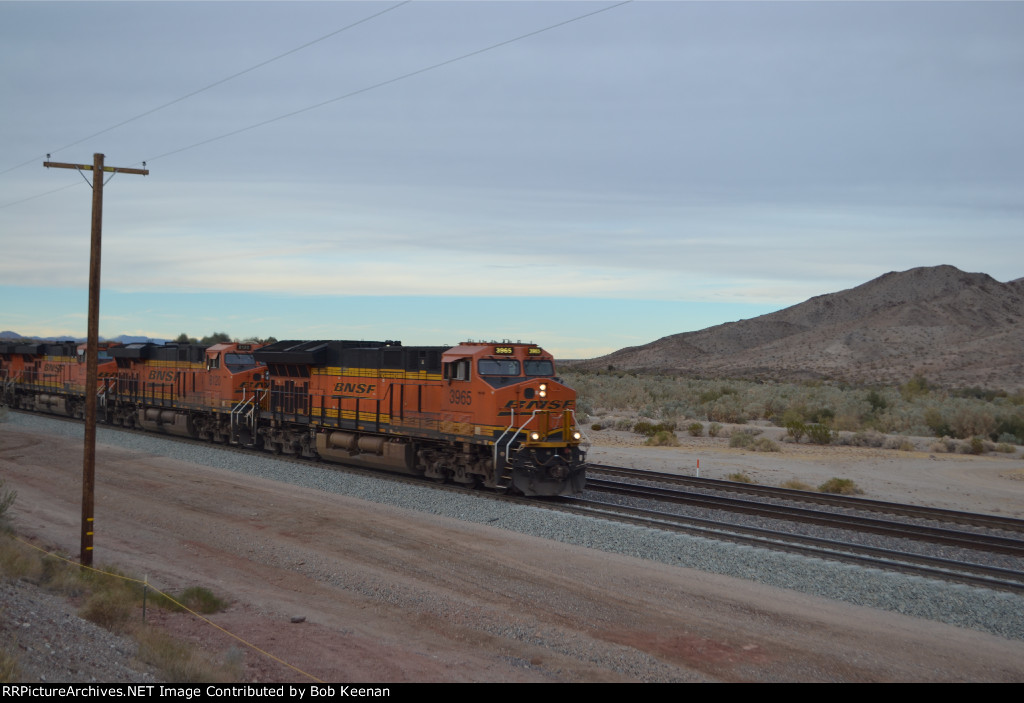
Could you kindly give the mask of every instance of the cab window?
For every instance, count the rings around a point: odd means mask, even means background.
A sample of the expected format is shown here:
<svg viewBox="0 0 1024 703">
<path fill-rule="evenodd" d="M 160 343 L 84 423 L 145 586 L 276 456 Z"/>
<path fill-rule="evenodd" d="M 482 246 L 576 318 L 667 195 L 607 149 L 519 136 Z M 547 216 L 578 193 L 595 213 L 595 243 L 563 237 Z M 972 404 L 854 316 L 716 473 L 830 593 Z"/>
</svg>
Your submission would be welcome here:
<svg viewBox="0 0 1024 703">
<path fill-rule="evenodd" d="M 518 360 L 510 359 L 481 359 L 478 363 L 478 372 L 483 376 L 520 376 L 520 365 Z"/>
<path fill-rule="evenodd" d="M 554 369 L 552 360 L 528 360 L 524 362 L 525 376 L 542 376 L 549 377 L 554 375 Z"/>
</svg>

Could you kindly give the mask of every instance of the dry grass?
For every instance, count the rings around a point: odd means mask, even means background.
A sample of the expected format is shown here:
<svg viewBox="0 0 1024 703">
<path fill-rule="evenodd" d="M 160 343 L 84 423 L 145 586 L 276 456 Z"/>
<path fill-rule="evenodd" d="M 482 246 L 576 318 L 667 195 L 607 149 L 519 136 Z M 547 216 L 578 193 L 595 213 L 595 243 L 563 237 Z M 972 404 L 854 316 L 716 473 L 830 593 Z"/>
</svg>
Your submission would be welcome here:
<svg viewBox="0 0 1024 703">
<path fill-rule="evenodd" d="M 83 598 L 79 614 L 84 619 L 113 632 L 133 637 L 139 644 L 140 658 L 157 668 L 166 680 L 178 682 L 229 682 L 239 680 L 241 657 L 236 649 L 229 650 L 220 664 L 211 660 L 208 654 L 200 652 L 193 647 L 141 622 L 142 585 L 111 566 L 102 567 L 102 571 L 84 571 L 76 564 L 49 556 L 22 543 L 8 535 L 0 535 L 0 577 L 28 581 L 45 590 L 72 598 Z M 177 599 L 195 612 L 210 613 L 223 609 L 226 602 L 204 587 L 193 587 L 185 590 Z M 0 649 L 0 681 L 6 682 L 17 678 L 17 660 L 6 651 Z M 167 603 L 166 599 L 154 598 L 149 602 L 158 607 Z"/>
<path fill-rule="evenodd" d="M 843 479 L 834 477 L 825 482 L 818 487 L 818 492 L 841 495 L 859 495 L 865 492 L 856 485 L 852 479 Z"/>
</svg>

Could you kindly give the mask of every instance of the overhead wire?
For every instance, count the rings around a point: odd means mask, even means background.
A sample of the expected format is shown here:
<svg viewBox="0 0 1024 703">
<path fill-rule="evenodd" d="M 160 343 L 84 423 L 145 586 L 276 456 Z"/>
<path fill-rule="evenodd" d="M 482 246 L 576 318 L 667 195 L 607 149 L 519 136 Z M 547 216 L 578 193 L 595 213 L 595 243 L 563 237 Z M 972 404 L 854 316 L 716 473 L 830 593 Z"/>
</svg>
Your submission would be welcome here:
<svg viewBox="0 0 1024 703">
<path fill-rule="evenodd" d="M 358 26 L 412 2 L 412 0 L 403 1 L 292 49 L 274 57 L 263 61 L 160 105 L 87 136 L 65 145 L 47 153 L 53 154 L 77 145 L 188 99 L 206 91 L 249 73 L 316 44 L 343 32 Z M 37 162 L 39 157 L 35 157 L 0 172 L 0 175 Z"/>
<path fill-rule="evenodd" d="M 136 164 L 148 163 L 218 141 L 280 121 L 389 85 L 465 60 L 620 7 L 631 3 L 635 0 L 624 0 L 490 45 L 350 92 L 253 124 L 136 162 Z M 348 29 L 411 2 L 408 0 L 332 33 L 249 68 L 161 106 L 99 132 L 92 136 L 104 133 L 230 80 Z M 10 203 L 0 205 L 0 209 L 50 194 L 55 190 Z M 76 142 L 61 148 L 67 148 L 81 142 Z"/>
<path fill-rule="evenodd" d="M 186 151 L 227 138 L 338 102 L 388 85 L 393 84 L 508 45 L 631 3 L 634 0 L 623 0 L 623 1 L 550 25 L 432 65 L 403 74 L 297 110 L 293 111 L 173 150 L 145 159 L 144 163 L 150 163 L 156 160 Z"/>
</svg>

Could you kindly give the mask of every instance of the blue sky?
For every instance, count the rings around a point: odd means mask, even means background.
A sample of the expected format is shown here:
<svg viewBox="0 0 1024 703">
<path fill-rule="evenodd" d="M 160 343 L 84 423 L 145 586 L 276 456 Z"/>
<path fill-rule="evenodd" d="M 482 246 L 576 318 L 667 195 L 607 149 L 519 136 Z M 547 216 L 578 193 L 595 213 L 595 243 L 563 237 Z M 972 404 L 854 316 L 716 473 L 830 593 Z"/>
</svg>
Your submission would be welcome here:
<svg viewBox="0 0 1024 703">
<path fill-rule="evenodd" d="M 816 295 L 850 288 L 887 272 L 943 263 L 1009 280 L 1024 276 L 1024 3 L 837 2 L 421 2 L 0 3 L 0 245 L 0 329 L 40 335 L 85 334 L 90 189 L 74 171 L 41 168 L 48 152 L 56 162 L 90 163 L 98 151 L 114 166 L 148 166 L 151 176 L 116 175 L 105 188 L 101 333 L 168 337 L 226 331 L 238 337 L 400 339 L 409 344 L 453 344 L 467 338 L 530 339 L 565 357 L 588 357 L 673 334 L 778 310 Z"/>
</svg>

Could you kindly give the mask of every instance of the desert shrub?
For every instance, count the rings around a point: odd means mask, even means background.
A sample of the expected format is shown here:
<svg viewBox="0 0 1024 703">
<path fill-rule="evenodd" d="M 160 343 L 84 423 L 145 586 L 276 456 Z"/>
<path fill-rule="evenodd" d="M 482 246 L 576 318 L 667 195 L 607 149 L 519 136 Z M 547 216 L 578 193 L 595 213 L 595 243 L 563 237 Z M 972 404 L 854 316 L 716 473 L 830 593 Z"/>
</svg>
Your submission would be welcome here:
<svg viewBox="0 0 1024 703">
<path fill-rule="evenodd" d="M 35 582 L 39 577 L 41 570 L 40 561 L 34 552 L 29 548 L 12 539 L 8 535 L 0 534 L 0 576 L 11 579 L 24 579 Z"/>
<path fill-rule="evenodd" d="M 698 422 L 694 422 L 687 426 L 687 430 L 690 435 L 694 437 L 698 437 L 703 436 L 704 427 L 702 423 Z"/>
<path fill-rule="evenodd" d="M 781 450 L 777 443 L 766 437 L 757 438 L 750 446 L 753 451 L 766 452 L 779 452 Z"/>
<path fill-rule="evenodd" d="M 1001 453 L 1015 453 L 1016 449 L 1014 445 L 1010 443 L 1006 442 L 999 442 L 995 447 L 994 451 Z"/>
<path fill-rule="evenodd" d="M 591 429 L 594 431 L 600 431 L 604 429 L 602 425 L 599 423 L 595 423 L 591 425 Z"/>
<path fill-rule="evenodd" d="M 873 429 L 859 432 L 849 436 L 840 437 L 839 443 L 851 446 L 864 447 L 882 447 L 886 439 L 884 435 Z"/>
<path fill-rule="evenodd" d="M 916 374 L 911 379 L 904 384 L 900 386 L 900 392 L 904 400 L 911 401 L 918 397 L 928 394 L 930 389 L 930 385 L 924 376 L 920 374 Z"/>
<path fill-rule="evenodd" d="M 866 396 L 865 399 L 870 406 L 872 415 L 888 408 L 888 403 L 884 397 L 875 390 L 870 390 Z"/>
<path fill-rule="evenodd" d="M 780 484 L 780 487 L 787 489 L 805 491 L 813 491 L 814 487 L 802 481 L 795 479 L 791 479 Z"/>
<path fill-rule="evenodd" d="M 725 478 L 730 481 L 750 484 L 754 483 L 753 477 L 743 471 L 727 474 Z"/>
<path fill-rule="evenodd" d="M 854 481 L 850 479 L 833 478 L 821 484 L 818 488 L 820 492 L 825 493 L 843 495 L 857 495 L 862 494 L 865 492 L 857 486 Z"/>
<path fill-rule="evenodd" d="M 952 432 L 949 425 L 945 420 L 940 410 L 934 407 L 930 407 L 924 410 L 923 418 L 926 425 L 936 437 L 942 437 L 950 435 Z"/>
<path fill-rule="evenodd" d="M 785 424 L 788 436 L 792 438 L 795 442 L 799 443 L 803 436 L 806 434 L 808 427 L 803 421 L 795 419 L 790 419 Z"/>
<path fill-rule="evenodd" d="M 1019 411 L 1014 414 L 1001 414 L 997 417 L 995 430 L 994 431 L 998 441 L 1007 441 L 1017 444 L 1024 444 L 1024 415 Z"/>
<path fill-rule="evenodd" d="M 816 444 L 824 445 L 831 444 L 839 434 L 835 432 L 827 425 L 820 423 L 806 425 L 806 431 L 809 442 Z"/>
<path fill-rule="evenodd" d="M 638 421 L 633 428 L 634 432 L 651 438 L 660 432 L 673 432 L 676 428 L 674 422 L 657 423 L 657 424 L 644 421 Z"/>
<path fill-rule="evenodd" d="M 97 625 L 113 632 L 122 633 L 126 631 L 135 611 L 134 603 L 130 593 L 125 589 L 105 589 L 91 594 L 85 602 L 79 612 L 81 616 Z"/>
<path fill-rule="evenodd" d="M 203 587 L 194 586 L 185 589 L 177 600 L 193 611 L 205 614 L 210 614 L 218 612 L 224 609 L 227 605 L 225 601 L 215 595 L 212 591 Z"/>
<path fill-rule="evenodd" d="M 762 432 L 759 430 L 739 430 L 731 434 L 729 445 L 732 448 L 749 448 L 753 445 L 755 437 Z"/>
<path fill-rule="evenodd" d="M 240 679 L 242 659 L 236 649 L 230 649 L 223 665 L 210 660 L 209 656 L 153 628 L 146 627 L 138 630 L 135 635 L 139 644 L 138 655 L 139 659 L 148 664 L 155 667 L 162 673 L 165 680 L 184 683 L 231 683 Z"/>
<path fill-rule="evenodd" d="M 913 443 L 907 437 L 891 437 L 886 439 L 883 445 L 883 448 L 901 451 L 914 451 L 915 447 Z"/>
<path fill-rule="evenodd" d="M 646 442 L 647 445 L 654 446 L 679 446 L 680 444 L 679 440 L 673 432 L 665 430 L 661 430 L 649 438 Z"/>
<path fill-rule="evenodd" d="M 708 427 L 708 435 L 711 437 L 718 437 L 722 429 L 722 424 L 715 422 L 711 422 Z"/>
<path fill-rule="evenodd" d="M 950 425 L 953 436 L 963 439 L 967 439 L 976 436 L 986 436 L 993 433 L 996 429 L 996 421 L 992 414 L 983 409 L 961 405 L 958 405 L 954 410 L 950 419 Z"/>
</svg>

